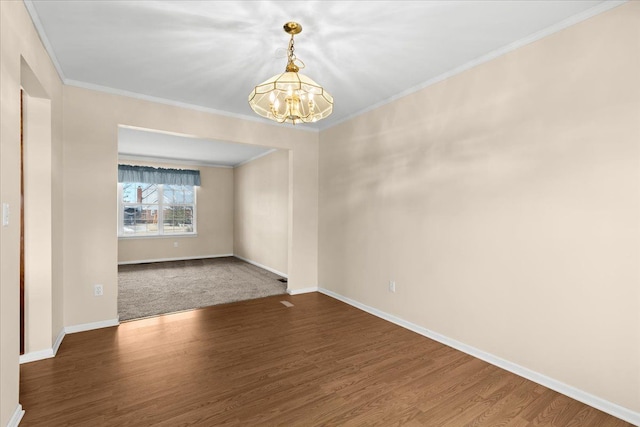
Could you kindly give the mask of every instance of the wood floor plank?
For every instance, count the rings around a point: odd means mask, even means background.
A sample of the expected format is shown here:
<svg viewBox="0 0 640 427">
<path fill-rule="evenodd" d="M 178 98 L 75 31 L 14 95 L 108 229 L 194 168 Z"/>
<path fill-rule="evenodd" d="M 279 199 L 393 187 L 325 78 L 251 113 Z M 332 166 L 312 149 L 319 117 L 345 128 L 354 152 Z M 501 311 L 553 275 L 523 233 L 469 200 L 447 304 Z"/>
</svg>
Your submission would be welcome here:
<svg viewBox="0 0 640 427">
<path fill-rule="evenodd" d="M 20 426 L 161 426 L 277 425 L 296 426 L 338 425 L 429 426 L 601 426 L 622 427 L 631 425 L 489 364 L 356 309 L 324 295 L 313 293 L 303 295 L 270 297 L 124 323 L 117 327 L 66 335 L 56 358 L 21 365 L 21 402 L 26 412 Z M 292 308 L 282 305 L 281 299 L 295 304 Z"/>
</svg>

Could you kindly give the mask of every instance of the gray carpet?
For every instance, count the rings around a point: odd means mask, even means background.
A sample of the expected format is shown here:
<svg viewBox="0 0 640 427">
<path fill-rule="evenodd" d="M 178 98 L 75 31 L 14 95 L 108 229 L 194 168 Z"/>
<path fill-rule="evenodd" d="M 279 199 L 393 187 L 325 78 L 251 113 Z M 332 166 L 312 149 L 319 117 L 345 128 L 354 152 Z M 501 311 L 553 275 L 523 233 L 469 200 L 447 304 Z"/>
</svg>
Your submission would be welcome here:
<svg viewBox="0 0 640 427">
<path fill-rule="evenodd" d="M 286 283 L 279 282 L 280 276 L 233 257 L 130 265 L 118 266 L 118 310 L 121 321 L 134 319 L 214 305 L 286 293 Z"/>
</svg>

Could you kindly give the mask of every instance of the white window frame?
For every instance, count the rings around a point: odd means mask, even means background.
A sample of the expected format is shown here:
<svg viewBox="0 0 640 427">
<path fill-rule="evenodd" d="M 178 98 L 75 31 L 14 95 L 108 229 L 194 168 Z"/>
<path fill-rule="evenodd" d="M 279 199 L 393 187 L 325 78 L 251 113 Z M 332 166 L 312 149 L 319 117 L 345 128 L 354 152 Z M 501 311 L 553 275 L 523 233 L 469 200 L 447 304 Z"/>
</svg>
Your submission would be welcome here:
<svg viewBox="0 0 640 427">
<path fill-rule="evenodd" d="M 193 203 L 183 204 L 185 206 L 193 206 L 192 228 L 193 232 L 171 233 L 164 234 L 164 208 L 168 206 L 179 206 L 174 204 L 167 204 L 163 203 L 164 184 L 157 184 L 158 188 L 158 234 L 132 235 L 124 235 L 124 216 L 123 189 L 123 183 L 118 182 L 117 186 L 118 204 L 117 202 L 118 216 L 118 238 L 127 239 L 162 238 L 185 237 L 192 237 L 197 236 L 197 200 L 198 186 L 191 186 L 194 188 L 193 195 L 194 199 Z M 128 205 L 137 203 L 125 203 Z"/>
</svg>

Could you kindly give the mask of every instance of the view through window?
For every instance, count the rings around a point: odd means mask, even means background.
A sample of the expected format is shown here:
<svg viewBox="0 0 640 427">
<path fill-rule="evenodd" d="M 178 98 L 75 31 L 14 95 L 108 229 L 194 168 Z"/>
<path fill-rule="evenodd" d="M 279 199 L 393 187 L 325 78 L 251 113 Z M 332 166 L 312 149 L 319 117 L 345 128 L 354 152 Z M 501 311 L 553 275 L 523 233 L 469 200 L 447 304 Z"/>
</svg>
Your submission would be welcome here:
<svg viewBox="0 0 640 427">
<path fill-rule="evenodd" d="M 123 182 L 118 184 L 119 202 L 119 236 L 121 237 L 196 234 L 196 223 L 195 219 L 196 205 L 195 186 L 187 185 L 154 184 L 137 182 Z"/>
</svg>

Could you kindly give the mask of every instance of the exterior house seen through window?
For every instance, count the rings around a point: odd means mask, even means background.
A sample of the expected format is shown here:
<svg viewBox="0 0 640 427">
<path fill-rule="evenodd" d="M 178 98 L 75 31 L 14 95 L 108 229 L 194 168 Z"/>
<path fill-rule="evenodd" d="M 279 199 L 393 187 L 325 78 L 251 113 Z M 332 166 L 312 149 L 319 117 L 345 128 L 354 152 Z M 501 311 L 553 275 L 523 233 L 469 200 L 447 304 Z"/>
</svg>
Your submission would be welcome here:
<svg viewBox="0 0 640 427">
<path fill-rule="evenodd" d="M 191 185 L 159 184 L 136 182 L 120 182 L 118 186 L 119 210 L 119 237 L 143 237 L 152 236 L 196 234 L 196 197 L 195 186 Z"/>
</svg>

